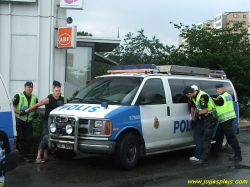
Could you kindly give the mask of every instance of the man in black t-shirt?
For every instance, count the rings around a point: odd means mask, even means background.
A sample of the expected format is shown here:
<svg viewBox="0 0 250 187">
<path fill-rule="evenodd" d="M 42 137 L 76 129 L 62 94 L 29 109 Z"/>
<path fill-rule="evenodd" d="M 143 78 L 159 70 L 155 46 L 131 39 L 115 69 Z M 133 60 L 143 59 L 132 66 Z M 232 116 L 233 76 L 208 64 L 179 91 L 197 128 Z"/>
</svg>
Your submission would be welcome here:
<svg viewBox="0 0 250 187">
<path fill-rule="evenodd" d="M 10 147 L 8 137 L 6 133 L 4 131 L 0 130 L 0 185 L 1 187 L 4 186 L 5 172 L 5 156 L 10 153 Z"/>
<path fill-rule="evenodd" d="M 45 162 L 45 160 L 49 160 L 48 157 L 48 146 L 46 143 L 44 139 L 45 135 L 47 135 L 49 134 L 48 127 L 48 117 L 50 112 L 54 109 L 66 103 L 66 101 L 64 97 L 61 97 L 61 83 L 57 81 L 54 81 L 53 84 L 53 95 L 50 94 L 50 95 L 32 107 L 25 111 L 26 113 L 38 107 L 45 105 L 45 114 L 43 122 L 43 126 L 42 139 L 39 146 L 38 151 L 36 162 L 36 163 L 40 164 Z M 44 159 L 41 158 L 42 154 L 43 150 L 44 152 Z"/>
</svg>

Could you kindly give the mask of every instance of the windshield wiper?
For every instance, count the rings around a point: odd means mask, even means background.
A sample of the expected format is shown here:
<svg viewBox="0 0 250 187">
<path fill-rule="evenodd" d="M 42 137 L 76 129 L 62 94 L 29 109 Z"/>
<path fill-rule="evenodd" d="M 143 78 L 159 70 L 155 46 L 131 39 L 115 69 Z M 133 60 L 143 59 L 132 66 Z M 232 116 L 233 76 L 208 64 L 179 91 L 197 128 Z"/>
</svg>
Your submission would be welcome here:
<svg viewBox="0 0 250 187">
<path fill-rule="evenodd" d="M 72 101 L 72 102 L 77 101 L 78 101 L 83 103 L 83 99 L 79 98 L 74 98 Z"/>
</svg>

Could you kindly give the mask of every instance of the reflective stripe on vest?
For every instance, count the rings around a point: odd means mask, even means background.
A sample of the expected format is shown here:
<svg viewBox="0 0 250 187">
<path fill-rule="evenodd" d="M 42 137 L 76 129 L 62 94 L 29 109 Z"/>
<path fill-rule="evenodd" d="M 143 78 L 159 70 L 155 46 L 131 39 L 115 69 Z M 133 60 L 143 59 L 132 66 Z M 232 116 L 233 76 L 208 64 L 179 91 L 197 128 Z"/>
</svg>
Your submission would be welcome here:
<svg viewBox="0 0 250 187">
<path fill-rule="evenodd" d="M 222 106 L 220 106 L 216 105 L 216 109 L 219 122 L 221 123 L 226 121 L 230 119 L 236 118 L 236 115 L 234 109 L 232 96 L 226 92 L 222 93 L 224 94 L 218 96 L 217 98 L 220 97 L 223 99 L 224 103 Z"/>
<path fill-rule="evenodd" d="M 192 98 L 193 101 L 196 106 L 197 110 L 200 111 L 202 110 L 200 103 L 200 97 L 203 95 L 207 95 L 209 99 L 208 103 L 207 104 L 207 108 L 208 112 L 209 113 L 205 114 L 205 116 L 209 114 L 214 114 L 215 112 L 215 106 L 213 100 L 211 98 L 206 92 L 199 90 L 199 92 L 196 98 L 196 102 L 194 98 Z"/>
<path fill-rule="evenodd" d="M 17 106 L 17 108 L 19 111 L 23 110 L 27 110 L 28 108 L 28 103 L 27 99 L 24 94 L 25 93 L 19 93 L 19 102 Z M 20 114 L 15 113 L 15 116 L 20 119 L 24 121 L 25 121 L 29 122 L 33 120 L 33 117 L 31 117 L 35 114 L 35 110 L 30 111 L 28 114 L 27 114 L 23 116 L 18 115 Z M 30 107 L 34 105 L 36 102 L 37 98 L 38 97 L 33 94 L 31 96 Z"/>
</svg>

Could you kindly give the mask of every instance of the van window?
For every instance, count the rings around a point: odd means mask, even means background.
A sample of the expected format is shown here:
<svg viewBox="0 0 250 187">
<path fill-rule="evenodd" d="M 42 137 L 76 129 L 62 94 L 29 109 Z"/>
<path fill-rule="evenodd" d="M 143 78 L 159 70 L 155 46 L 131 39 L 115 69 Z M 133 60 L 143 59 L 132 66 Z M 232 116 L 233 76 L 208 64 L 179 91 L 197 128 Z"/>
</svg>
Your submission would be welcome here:
<svg viewBox="0 0 250 187">
<path fill-rule="evenodd" d="M 94 104 L 96 103 L 107 102 L 110 104 L 130 105 L 143 79 L 139 77 L 125 77 L 113 76 L 111 77 L 98 77 L 89 83 L 88 86 L 79 92 L 72 102 L 78 102 Z"/>
<path fill-rule="evenodd" d="M 180 79 L 168 79 L 171 91 L 172 97 L 172 102 L 175 103 L 187 103 L 188 101 L 188 100 L 187 96 L 183 95 L 183 90 L 186 86 L 184 82 L 184 80 Z"/>
<path fill-rule="evenodd" d="M 219 84 L 223 84 L 225 88 L 226 91 L 232 96 L 234 101 L 235 101 L 235 97 L 234 93 L 233 88 L 229 82 L 217 81 L 198 80 L 190 79 L 184 79 L 186 80 L 180 79 L 168 79 L 171 91 L 173 104 L 174 103 L 187 103 L 187 97 L 182 95 L 183 89 L 187 86 L 195 85 L 199 87 L 198 88 L 207 93 L 212 97 L 216 98 L 218 95 L 218 94 L 215 88 L 215 85 Z"/>
<path fill-rule="evenodd" d="M 147 80 L 142 89 L 140 95 L 141 101 L 145 101 L 145 96 L 147 92 L 150 92 L 154 94 L 155 96 L 154 100 L 152 104 L 166 104 L 166 100 L 165 93 L 163 85 L 162 80 L 158 78 L 153 78 L 148 80 Z"/>
<path fill-rule="evenodd" d="M 205 91 L 207 93 L 212 97 L 217 97 L 218 95 L 218 94 L 215 88 L 215 85 L 219 84 L 223 84 L 224 87 L 226 91 L 227 92 L 232 96 L 233 100 L 234 101 L 235 101 L 235 97 L 232 86 L 231 85 L 229 82 L 215 81 L 202 81 L 201 84 L 201 90 Z"/>
</svg>

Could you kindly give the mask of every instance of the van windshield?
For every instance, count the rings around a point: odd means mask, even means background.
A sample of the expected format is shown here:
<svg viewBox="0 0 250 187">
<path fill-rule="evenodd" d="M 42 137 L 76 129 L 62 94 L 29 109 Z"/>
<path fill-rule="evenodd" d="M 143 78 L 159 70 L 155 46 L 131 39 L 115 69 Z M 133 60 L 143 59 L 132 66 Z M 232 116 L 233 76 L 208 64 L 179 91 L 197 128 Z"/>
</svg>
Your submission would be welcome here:
<svg viewBox="0 0 250 187">
<path fill-rule="evenodd" d="M 142 77 L 122 77 L 116 76 L 118 77 L 111 76 L 113 77 L 98 77 L 93 80 L 82 90 L 78 93 L 72 102 L 77 102 L 95 104 L 103 102 L 107 102 L 110 104 L 127 105 L 131 105 L 131 103 L 143 79 Z"/>
</svg>

